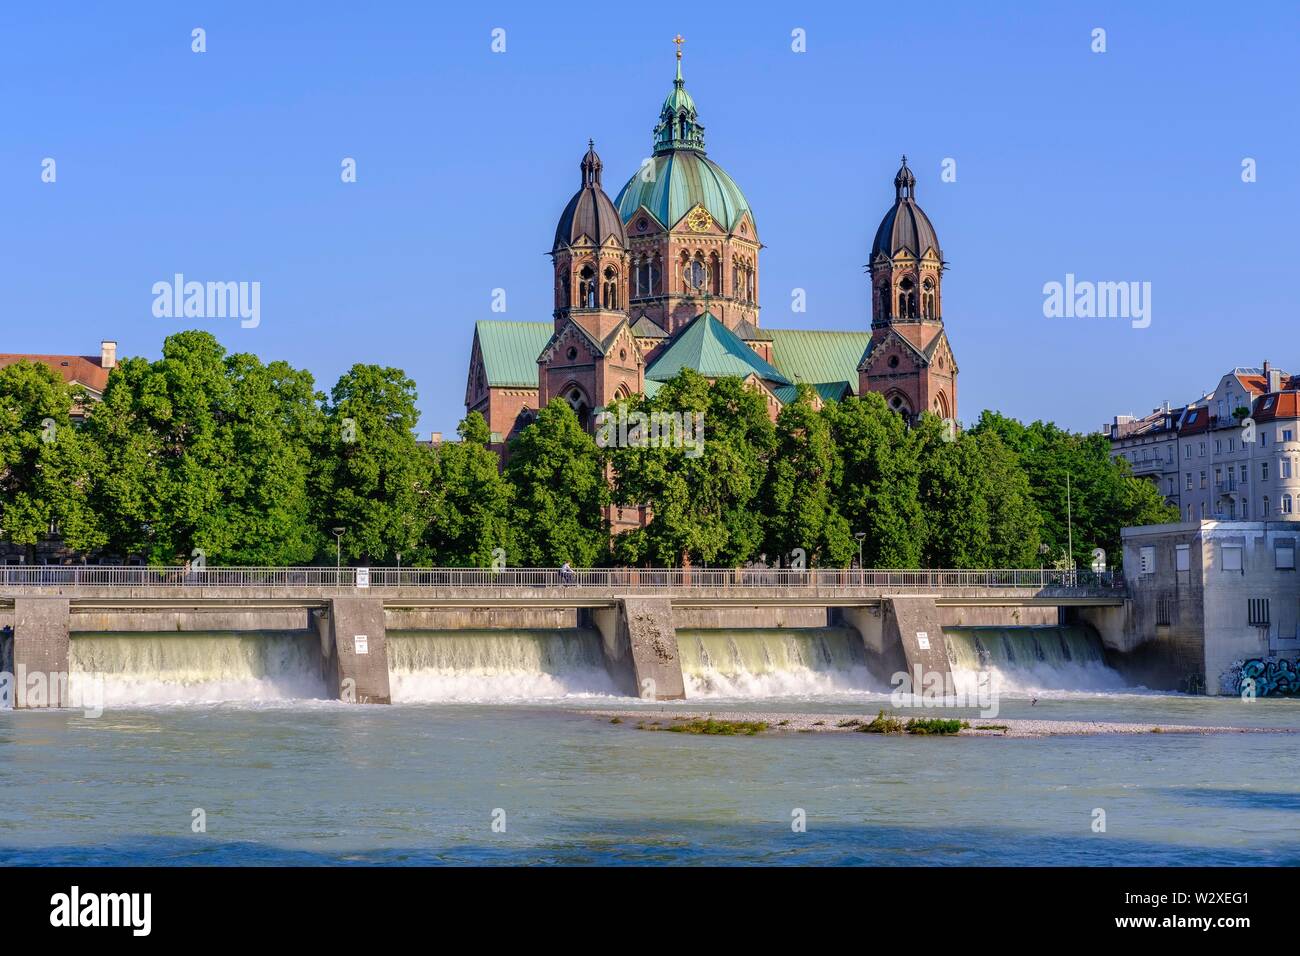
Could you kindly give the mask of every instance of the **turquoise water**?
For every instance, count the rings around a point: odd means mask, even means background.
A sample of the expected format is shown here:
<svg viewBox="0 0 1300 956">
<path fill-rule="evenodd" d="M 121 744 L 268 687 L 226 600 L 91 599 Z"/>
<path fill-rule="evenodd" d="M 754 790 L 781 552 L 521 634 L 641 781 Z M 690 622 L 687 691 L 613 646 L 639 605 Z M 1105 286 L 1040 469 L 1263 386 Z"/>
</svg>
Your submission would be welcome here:
<svg viewBox="0 0 1300 956">
<path fill-rule="evenodd" d="M 395 705 L 359 706 L 326 701 L 316 640 L 304 632 L 80 635 L 73 640 L 73 671 L 103 676 L 104 713 L 0 710 L 0 864 L 516 863 L 887 864 L 1300 864 L 1300 735 L 1289 734 L 954 739 L 784 733 L 737 739 L 647 732 L 580 712 L 593 708 L 873 714 L 890 706 L 889 688 L 868 672 L 858 639 L 841 628 L 684 631 L 679 637 L 689 700 L 666 706 L 623 697 L 603 664 L 598 635 L 590 631 L 392 632 L 390 667 Z M 1128 687 L 1088 651 L 1087 636 L 1042 629 L 1013 635 L 972 630 L 957 641 L 958 668 L 968 659 L 998 673 L 1000 717 L 1202 724 L 1300 729 L 1300 700 L 1242 700 L 1160 694 Z M 1092 832 L 1097 809 L 1105 811 L 1106 832 Z M 806 833 L 791 829 L 799 810 L 807 817 Z M 193 831 L 197 809 L 207 831 Z"/>
<path fill-rule="evenodd" d="M 991 739 L 886 738 L 859 734 L 720 738 L 644 732 L 555 706 L 425 704 L 367 708 L 319 701 L 115 709 L 94 720 L 69 712 L 0 712 L 0 780 L 7 810 L 0 819 L 0 864 L 517 863 L 1151 864 L 1300 864 L 1300 738 L 1285 734 Z M 1135 695 L 1017 703 L 1032 716 L 1167 719 L 1300 726 L 1300 706 L 1288 701 L 1254 703 Z M 1092 833 L 1093 809 L 1106 810 L 1106 833 Z M 191 832 L 194 809 L 205 810 L 207 833 Z M 790 829 L 796 807 L 807 812 L 807 832 Z M 492 830 L 497 810 L 504 811 L 505 832 Z"/>
</svg>

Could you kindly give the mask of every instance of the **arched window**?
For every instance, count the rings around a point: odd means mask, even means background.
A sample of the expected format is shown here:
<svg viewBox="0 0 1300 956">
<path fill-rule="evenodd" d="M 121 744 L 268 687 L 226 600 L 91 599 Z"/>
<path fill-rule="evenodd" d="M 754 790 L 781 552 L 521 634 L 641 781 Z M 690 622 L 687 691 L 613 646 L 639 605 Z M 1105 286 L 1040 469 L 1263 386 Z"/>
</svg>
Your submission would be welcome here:
<svg viewBox="0 0 1300 956">
<path fill-rule="evenodd" d="M 722 291 L 721 287 L 722 283 L 722 272 L 720 259 L 716 252 L 712 252 L 709 258 L 709 287 L 711 292 L 716 295 L 720 295 Z"/>
<path fill-rule="evenodd" d="M 603 285 L 602 300 L 603 308 L 610 309 L 619 309 L 617 274 L 613 268 L 606 266 L 603 275 L 604 280 Z"/>
<path fill-rule="evenodd" d="M 899 318 L 917 318 L 917 303 L 915 285 L 910 277 L 906 277 L 899 283 Z"/>
<path fill-rule="evenodd" d="M 595 308 L 597 300 L 596 283 L 595 273 L 590 264 L 585 264 L 579 274 L 579 308 Z"/>
<path fill-rule="evenodd" d="M 1281 513 L 1286 514 L 1292 514 L 1292 496 L 1289 494 L 1283 494 L 1280 499 Z"/>
<path fill-rule="evenodd" d="M 650 263 L 649 282 L 650 294 L 655 295 L 661 294 L 661 275 L 660 258 L 657 252 Z"/>
<path fill-rule="evenodd" d="M 564 398 L 570 405 L 576 414 L 580 424 L 584 429 L 588 427 L 591 407 L 586 395 L 578 385 L 572 384 L 563 391 Z"/>
<path fill-rule="evenodd" d="M 933 280 L 927 277 L 923 284 L 924 295 L 923 299 L 924 317 L 932 319 L 937 316 L 936 308 L 935 287 Z"/>
<path fill-rule="evenodd" d="M 561 283 L 560 296 L 560 303 L 562 307 L 567 307 L 571 306 L 571 289 L 570 278 L 567 271 L 561 276 L 560 283 Z"/>
<path fill-rule="evenodd" d="M 888 319 L 891 313 L 891 296 L 888 284 L 879 287 L 879 299 L 881 307 L 881 318 Z"/>
</svg>

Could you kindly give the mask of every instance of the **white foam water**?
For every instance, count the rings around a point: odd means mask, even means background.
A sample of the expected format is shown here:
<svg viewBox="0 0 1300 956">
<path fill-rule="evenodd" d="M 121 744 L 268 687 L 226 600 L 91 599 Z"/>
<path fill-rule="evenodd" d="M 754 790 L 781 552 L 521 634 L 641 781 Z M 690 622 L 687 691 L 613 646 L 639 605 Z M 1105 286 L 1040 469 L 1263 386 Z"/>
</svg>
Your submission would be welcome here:
<svg viewBox="0 0 1300 956">
<path fill-rule="evenodd" d="M 135 706 L 156 704 L 277 701 L 326 698 L 327 692 L 321 669 L 319 640 L 312 632 L 304 631 L 233 631 L 74 633 L 71 642 L 69 685 L 74 695 L 91 693 L 88 681 L 101 682 L 104 706 Z"/>
<path fill-rule="evenodd" d="M 387 633 L 391 694 L 394 702 L 510 702 L 621 695 L 606 667 L 599 632 L 587 629 L 519 629 L 515 630 L 391 631 Z"/>
<path fill-rule="evenodd" d="M 1131 690 L 1119 673 L 1106 665 L 1100 639 L 1089 627 L 1078 625 L 1056 626 L 984 627 L 946 627 L 944 631 L 955 685 L 959 692 L 973 693 L 983 673 L 996 693 L 1019 696 L 1082 692 L 1111 692 Z"/>
<path fill-rule="evenodd" d="M 869 673 L 862 639 L 851 628 L 817 628 L 727 629 L 683 629 L 678 631 L 678 644 L 687 698 L 742 698 L 821 697 L 860 693 L 878 693 L 881 689 Z"/>
</svg>

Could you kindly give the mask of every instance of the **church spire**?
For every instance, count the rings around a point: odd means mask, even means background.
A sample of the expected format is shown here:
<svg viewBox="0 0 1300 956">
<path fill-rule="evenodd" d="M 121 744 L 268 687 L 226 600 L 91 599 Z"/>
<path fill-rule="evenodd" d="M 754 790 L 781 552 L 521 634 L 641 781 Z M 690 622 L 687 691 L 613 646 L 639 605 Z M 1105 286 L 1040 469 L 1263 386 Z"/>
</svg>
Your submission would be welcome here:
<svg viewBox="0 0 1300 956">
<path fill-rule="evenodd" d="M 685 88 L 681 68 L 683 37 L 679 34 L 672 39 L 676 47 L 676 73 L 673 89 L 665 100 L 661 109 L 660 121 L 655 128 L 655 154 L 681 149 L 704 151 L 703 126 L 698 123 L 696 108 L 692 98 Z"/>
<path fill-rule="evenodd" d="M 894 180 L 897 200 L 914 199 L 916 178 L 908 167 L 905 153 L 901 160 L 901 166 Z"/>
<path fill-rule="evenodd" d="M 594 140 L 589 139 L 589 149 L 581 161 L 582 181 L 583 187 L 593 186 L 600 187 L 603 164 L 600 158 L 594 149 Z"/>
</svg>

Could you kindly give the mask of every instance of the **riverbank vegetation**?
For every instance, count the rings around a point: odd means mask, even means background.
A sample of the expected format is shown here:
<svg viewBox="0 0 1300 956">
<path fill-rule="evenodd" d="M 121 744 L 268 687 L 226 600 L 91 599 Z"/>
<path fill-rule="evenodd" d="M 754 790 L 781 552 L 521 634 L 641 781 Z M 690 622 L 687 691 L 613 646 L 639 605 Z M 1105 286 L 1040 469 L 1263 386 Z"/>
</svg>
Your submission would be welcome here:
<svg viewBox="0 0 1300 956">
<path fill-rule="evenodd" d="M 911 428 L 875 394 L 822 404 L 806 385 L 772 423 L 762 397 L 735 378 L 711 382 L 687 369 L 651 397 L 623 399 L 627 412 L 702 412 L 703 446 L 599 447 L 566 403 L 557 399 L 514 439 L 503 470 L 482 417 L 474 412 L 461 423 L 457 441 L 418 443 L 416 384 L 400 369 L 357 364 L 323 394 L 308 371 L 226 350 L 208 333 L 190 330 L 167 337 L 161 359 L 126 358 L 112 371 L 101 403 L 89 402 L 45 366 L 21 362 L 0 370 L 0 536 L 30 552 L 55 528 L 70 551 L 86 557 L 174 564 L 201 556 L 208 565 L 292 565 L 333 561 L 337 544 L 343 562 L 416 566 L 537 566 L 622 564 L 738 566 L 760 560 L 772 566 L 847 567 L 861 554 L 866 568 L 1087 566 L 1091 549 L 1102 546 L 1117 563 L 1122 526 L 1177 520 L 1154 488 L 1110 457 L 1107 439 L 985 412 L 970 428 L 955 433 L 929 414 Z M 632 515 L 647 507 L 654 519 L 609 541 L 610 512 L 620 508 Z M 1070 481 L 1074 554 L 1067 554 L 1066 478 Z M 84 403 L 85 422 L 73 426 L 72 411 Z"/>
</svg>

